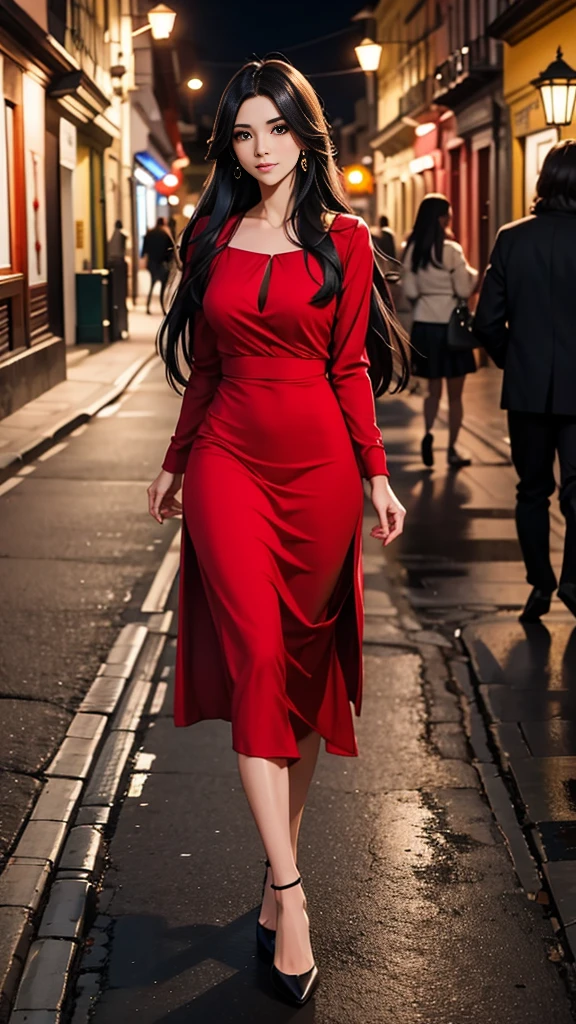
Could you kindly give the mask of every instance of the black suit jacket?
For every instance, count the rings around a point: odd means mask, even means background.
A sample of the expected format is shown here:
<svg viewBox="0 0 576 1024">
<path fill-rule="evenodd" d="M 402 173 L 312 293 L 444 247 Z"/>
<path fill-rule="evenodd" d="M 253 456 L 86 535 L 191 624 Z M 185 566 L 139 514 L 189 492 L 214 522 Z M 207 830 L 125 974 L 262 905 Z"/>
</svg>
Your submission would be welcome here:
<svg viewBox="0 0 576 1024">
<path fill-rule="evenodd" d="M 502 408 L 525 412 L 576 415 L 576 214 L 553 212 L 531 216 L 503 227 L 498 234 L 482 287 L 475 319 L 475 333 L 499 367 L 504 369 Z"/>
</svg>

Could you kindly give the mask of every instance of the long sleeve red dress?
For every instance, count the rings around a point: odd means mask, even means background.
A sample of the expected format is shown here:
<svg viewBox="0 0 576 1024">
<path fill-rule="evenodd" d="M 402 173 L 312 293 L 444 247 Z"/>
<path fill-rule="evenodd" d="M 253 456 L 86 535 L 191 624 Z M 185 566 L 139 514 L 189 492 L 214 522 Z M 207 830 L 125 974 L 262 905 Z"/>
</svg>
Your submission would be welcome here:
<svg viewBox="0 0 576 1024">
<path fill-rule="evenodd" d="M 355 757 L 357 750 L 350 701 L 359 715 L 361 702 L 363 613 L 361 539 L 364 494 L 361 479 L 387 473 L 384 448 L 377 422 L 365 348 L 373 273 L 373 253 L 367 224 L 352 215 L 338 214 L 329 229 L 344 270 L 341 294 L 322 307 L 309 304 L 322 282 L 320 263 L 298 249 L 272 256 L 227 245 L 214 259 L 202 306 L 193 323 L 193 367 L 183 400 L 180 417 L 163 465 L 171 473 L 183 473 L 183 528 L 174 719 L 183 727 L 207 719 L 231 720 L 233 748 L 241 754 L 269 758 L 298 758 L 297 740 L 313 729 L 324 738 L 328 752 Z M 229 240 L 238 221 L 232 217 L 219 240 Z"/>
</svg>

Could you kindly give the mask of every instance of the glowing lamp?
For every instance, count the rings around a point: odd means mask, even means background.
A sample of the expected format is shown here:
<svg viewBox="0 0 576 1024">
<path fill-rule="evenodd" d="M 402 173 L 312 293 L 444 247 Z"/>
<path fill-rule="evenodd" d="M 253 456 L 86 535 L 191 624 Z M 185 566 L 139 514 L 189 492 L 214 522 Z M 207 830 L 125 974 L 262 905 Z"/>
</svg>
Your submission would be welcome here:
<svg viewBox="0 0 576 1024">
<path fill-rule="evenodd" d="M 345 185 L 348 192 L 355 194 L 371 194 L 373 191 L 373 176 L 370 170 L 365 166 L 361 164 L 354 164 L 344 168 L 343 170 Z"/>
<path fill-rule="evenodd" d="M 189 80 L 187 84 L 189 88 L 193 91 L 199 91 L 203 86 L 203 82 L 200 78 L 194 77 Z"/>
<path fill-rule="evenodd" d="M 366 37 L 362 43 L 355 47 L 355 52 L 359 63 L 363 71 L 368 72 L 374 72 L 378 70 L 382 49 L 381 45 Z"/>
<path fill-rule="evenodd" d="M 539 90 L 544 110 L 546 125 L 557 126 L 566 126 L 571 124 L 576 100 L 576 71 L 564 61 L 561 47 L 558 47 L 556 58 L 531 84 Z"/>
<path fill-rule="evenodd" d="M 164 4 L 158 4 L 148 12 L 148 18 L 153 38 L 156 39 L 165 39 L 169 38 L 173 28 L 176 16 L 176 12 Z"/>
</svg>

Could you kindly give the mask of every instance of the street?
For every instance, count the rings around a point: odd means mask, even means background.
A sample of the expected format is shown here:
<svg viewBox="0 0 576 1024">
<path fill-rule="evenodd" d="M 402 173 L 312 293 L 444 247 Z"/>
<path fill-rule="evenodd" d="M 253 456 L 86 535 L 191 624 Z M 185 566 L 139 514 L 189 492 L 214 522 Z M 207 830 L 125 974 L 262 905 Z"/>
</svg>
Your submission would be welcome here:
<svg viewBox="0 0 576 1024">
<path fill-rule="evenodd" d="M 512 507 L 512 469 L 473 437 L 475 465 L 455 476 L 440 463 L 432 475 L 423 473 L 417 453 L 420 434 L 417 397 L 381 401 L 379 412 L 395 485 L 409 512 L 406 534 L 387 563 L 368 534 L 372 521 L 368 506 L 365 527 L 366 699 L 358 730 L 361 757 L 354 761 L 322 755 L 304 824 L 300 860 L 309 902 L 322 985 L 314 1002 L 299 1014 L 320 1024 L 563 1024 L 572 1020 L 563 956 L 545 905 L 526 899 L 474 768 L 448 666 L 466 659 L 442 634 L 442 624 L 462 620 L 461 602 L 447 610 L 430 591 L 421 630 L 407 601 L 406 581 L 424 597 L 427 566 L 438 578 L 448 559 L 469 568 L 469 586 L 483 588 L 508 564 L 518 606 L 524 592 L 509 512 L 496 519 L 486 510 Z M 93 1018 L 94 1022 L 262 1021 L 291 1019 L 294 1012 L 276 1002 L 256 961 L 253 937 L 262 876 L 262 853 L 237 777 L 227 724 L 215 722 L 175 732 L 170 718 L 170 673 L 174 652 L 173 635 L 154 674 L 160 685 L 155 714 L 149 714 L 126 799 L 108 827 L 108 861 L 80 965 L 74 1024 Z M 9 680 L 34 679 L 49 723 L 68 717 L 120 624 L 133 620 L 174 527 L 156 527 L 145 512 L 145 486 L 159 462 L 179 407 L 165 385 L 158 361 L 140 382 L 2 499 L 5 573 L 29 591 L 32 570 L 36 590 L 34 628 L 44 639 L 34 658 L 13 588 L 4 615 L 12 615 Z M 36 763 L 45 759 L 49 730 L 37 728 Z M 481 417 L 485 397 L 477 389 L 468 411 Z"/>
<path fill-rule="evenodd" d="M 143 377 L 134 390 L 32 464 L 23 468 L 19 483 L 0 497 L 1 520 L 0 555 L 2 632 L 0 636 L 2 738 L 0 742 L 1 856 L 12 845 L 22 820 L 41 787 L 35 777 L 48 764 L 62 738 L 78 704 L 115 639 L 120 625 L 133 620 L 174 527 L 157 528 L 147 514 L 146 488 L 157 468 L 178 407 L 163 381 L 162 369 L 155 363 L 152 375 Z"/>
</svg>

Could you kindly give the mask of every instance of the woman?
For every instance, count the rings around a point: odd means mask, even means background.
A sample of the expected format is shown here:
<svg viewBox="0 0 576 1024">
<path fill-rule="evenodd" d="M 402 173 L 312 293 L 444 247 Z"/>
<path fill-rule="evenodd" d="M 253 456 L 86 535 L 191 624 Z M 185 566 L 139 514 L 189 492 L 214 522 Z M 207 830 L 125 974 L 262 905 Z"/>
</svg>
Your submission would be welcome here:
<svg viewBox="0 0 576 1024">
<path fill-rule="evenodd" d="M 175 716 L 177 726 L 215 717 L 230 720 L 241 779 L 269 860 L 257 933 L 259 954 L 272 963 L 272 980 L 280 995 L 299 1006 L 308 1001 L 318 982 L 297 860 L 298 831 L 322 736 L 330 753 L 353 756 L 357 753 L 349 701 L 360 707 L 362 602 L 361 571 L 362 476 L 368 479 L 379 523 L 370 535 L 388 545 L 401 532 L 405 511 L 391 490 L 371 386 L 380 395 L 391 383 L 394 350 L 399 358 L 399 386 L 407 379 L 407 361 L 401 340 L 395 341 L 395 320 L 373 287 L 373 257 L 368 226 L 349 213 L 334 161 L 328 128 L 318 98 L 306 79 L 284 60 L 251 61 L 234 76 L 221 99 L 208 154 L 214 165 L 181 247 L 184 263 L 183 280 L 161 331 L 161 347 L 170 381 L 183 385 L 182 358 L 190 368 L 181 414 L 161 472 L 149 489 L 150 512 L 160 522 L 181 512 L 176 496 L 182 484 L 184 520 Z"/>
<path fill-rule="evenodd" d="M 406 297 L 415 304 L 411 336 L 412 346 L 412 374 L 428 379 L 428 392 L 424 402 L 425 435 L 421 444 L 422 459 L 426 467 L 434 466 L 432 429 L 436 418 L 442 392 L 442 381 L 446 378 L 449 403 L 449 443 L 447 460 L 450 467 L 459 468 L 470 464 L 470 460 L 462 457 L 455 447 L 462 421 L 462 393 L 466 374 L 474 372 L 476 367 L 472 351 L 451 352 L 447 343 L 447 328 L 458 298 L 466 299 L 473 293 L 479 274 L 467 264 L 461 246 L 448 235 L 451 219 L 451 209 L 448 199 L 442 195 L 433 193 L 423 197 L 412 232 L 408 239 L 404 259 L 403 287 Z"/>
<path fill-rule="evenodd" d="M 558 596 L 576 616 L 576 350 L 574 342 L 576 316 L 576 140 L 564 140 L 553 147 L 546 157 L 538 180 L 533 215 L 506 226 L 499 232 L 484 280 L 475 319 L 475 332 L 499 367 L 504 368 L 502 408 L 507 409 L 512 458 L 518 477 L 516 523 L 529 583 L 533 588 L 520 620 L 534 623 L 547 612 L 558 583 L 549 556 L 549 500 L 555 489 L 554 462 L 558 453 L 560 472 L 560 506 L 566 521 L 564 554 Z"/>
</svg>

